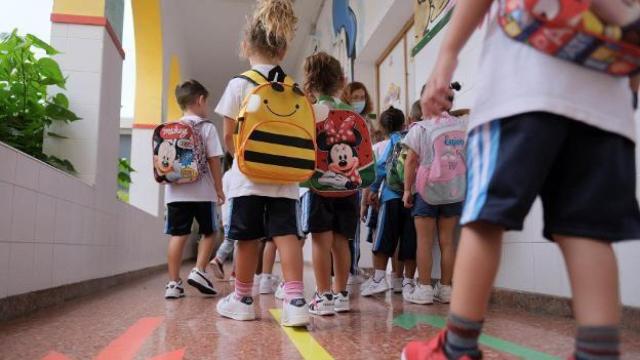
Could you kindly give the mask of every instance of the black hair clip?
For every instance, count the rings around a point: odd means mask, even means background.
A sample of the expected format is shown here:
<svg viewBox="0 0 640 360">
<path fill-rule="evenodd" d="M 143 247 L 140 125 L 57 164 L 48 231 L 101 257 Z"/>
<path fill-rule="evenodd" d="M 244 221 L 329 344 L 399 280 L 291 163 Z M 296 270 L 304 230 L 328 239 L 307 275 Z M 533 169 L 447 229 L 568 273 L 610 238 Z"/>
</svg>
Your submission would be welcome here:
<svg viewBox="0 0 640 360">
<path fill-rule="evenodd" d="M 460 91 L 462 88 L 461 84 L 458 82 L 452 82 L 449 87 L 453 90 L 456 91 Z M 452 102 L 454 100 L 454 96 L 452 95 L 448 97 L 448 100 Z"/>
<path fill-rule="evenodd" d="M 272 82 L 271 85 L 272 89 L 277 92 L 283 92 L 284 90 L 284 86 L 280 83 L 276 82 Z"/>
</svg>

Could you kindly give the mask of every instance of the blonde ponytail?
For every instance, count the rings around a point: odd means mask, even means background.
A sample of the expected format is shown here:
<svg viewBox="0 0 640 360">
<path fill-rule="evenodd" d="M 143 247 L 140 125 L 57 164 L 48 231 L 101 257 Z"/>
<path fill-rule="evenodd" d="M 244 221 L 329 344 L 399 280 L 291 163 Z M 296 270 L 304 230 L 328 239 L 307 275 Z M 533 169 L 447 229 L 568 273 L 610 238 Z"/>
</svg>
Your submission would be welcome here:
<svg viewBox="0 0 640 360">
<path fill-rule="evenodd" d="M 245 34 L 245 41 L 247 46 L 244 55 L 248 57 L 253 51 L 272 58 L 282 57 L 286 51 L 289 43 L 294 37 L 298 19 L 295 14 L 291 0 L 259 0 L 253 15 L 249 20 Z"/>
</svg>

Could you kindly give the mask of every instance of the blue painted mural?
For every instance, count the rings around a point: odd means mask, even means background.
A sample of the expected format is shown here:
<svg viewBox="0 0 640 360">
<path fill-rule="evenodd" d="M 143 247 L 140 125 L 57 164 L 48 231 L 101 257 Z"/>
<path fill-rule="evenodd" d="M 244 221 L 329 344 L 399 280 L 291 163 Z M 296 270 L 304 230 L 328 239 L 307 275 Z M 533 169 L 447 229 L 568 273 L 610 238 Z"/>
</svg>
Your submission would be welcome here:
<svg viewBox="0 0 640 360">
<path fill-rule="evenodd" d="M 354 64 L 356 57 L 356 44 L 358 29 L 357 19 L 353 10 L 349 5 L 349 0 L 333 0 L 332 12 L 334 36 L 338 37 L 343 30 L 346 36 L 346 49 L 347 55 L 351 63 L 351 76 L 354 77 Z"/>
</svg>

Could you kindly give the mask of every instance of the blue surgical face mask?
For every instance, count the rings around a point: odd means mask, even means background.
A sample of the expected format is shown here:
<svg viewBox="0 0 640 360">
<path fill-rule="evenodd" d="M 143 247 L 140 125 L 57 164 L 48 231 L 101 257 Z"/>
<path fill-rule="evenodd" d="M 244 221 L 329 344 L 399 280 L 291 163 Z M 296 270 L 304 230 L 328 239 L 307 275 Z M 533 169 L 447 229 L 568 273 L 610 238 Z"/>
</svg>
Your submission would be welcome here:
<svg viewBox="0 0 640 360">
<path fill-rule="evenodd" d="M 362 114 L 365 108 L 366 104 L 366 102 L 364 101 L 357 101 L 352 103 L 352 106 L 355 112 L 359 114 Z"/>
</svg>

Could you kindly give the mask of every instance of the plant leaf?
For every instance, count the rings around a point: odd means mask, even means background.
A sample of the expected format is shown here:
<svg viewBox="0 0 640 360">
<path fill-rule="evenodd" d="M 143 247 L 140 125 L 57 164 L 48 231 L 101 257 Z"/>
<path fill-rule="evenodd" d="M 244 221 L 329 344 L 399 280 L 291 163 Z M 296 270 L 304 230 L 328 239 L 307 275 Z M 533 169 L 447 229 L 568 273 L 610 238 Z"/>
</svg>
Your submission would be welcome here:
<svg viewBox="0 0 640 360">
<path fill-rule="evenodd" d="M 45 51 L 47 55 L 55 55 L 60 53 L 60 52 L 42 40 L 35 36 L 31 34 L 27 34 L 26 37 L 36 48 L 39 48 Z"/>
<path fill-rule="evenodd" d="M 73 112 L 64 107 L 54 103 L 47 103 L 45 111 L 47 116 L 52 119 L 57 120 L 68 122 L 76 121 L 81 119 Z"/>
<path fill-rule="evenodd" d="M 65 108 L 68 108 L 69 106 L 69 101 L 66 95 L 62 93 L 58 93 L 53 97 L 53 101 L 55 104 Z"/>
<path fill-rule="evenodd" d="M 47 132 L 47 136 L 54 138 L 61 139 L 67 139 L 69 138 L 63 135 L 58 134 L 54 132 Z"/>
<path fill-rule="evenodd" d="M 64 89 L 65 82 L 66 82 L 59 66 L 57 62 L 50 58 L 45 57 L 38 60 L 37 63 L 39 67 L 39 71 L 41 75 L 45 78 L 46 82 L 45 83 L 49 85 L 56 85 Z"/>
</svg>

